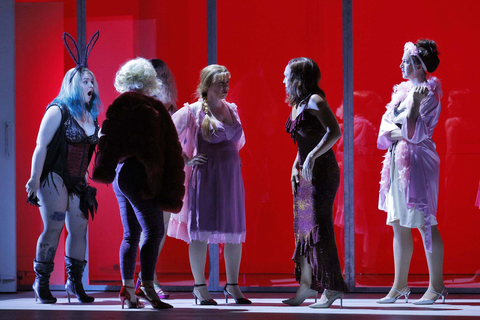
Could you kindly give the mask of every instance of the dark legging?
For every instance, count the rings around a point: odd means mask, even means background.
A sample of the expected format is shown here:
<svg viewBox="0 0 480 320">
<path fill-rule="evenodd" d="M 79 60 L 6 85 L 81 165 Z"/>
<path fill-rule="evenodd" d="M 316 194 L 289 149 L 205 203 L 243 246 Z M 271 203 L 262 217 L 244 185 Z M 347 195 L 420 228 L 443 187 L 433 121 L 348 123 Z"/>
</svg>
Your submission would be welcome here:
<svg viewBox="0 0 480 320">
<path fill-rule="evenodd" d="M 153 280 L 158 253 L 159 245 L 164 234 L 163 215 L 161 210 L 159 210 L 154 200 L 150 200 L 142 199 L 141 192 L 143 184 L 146 183 L 146 173 L 142 164 L 135 158 L 129 158 L 124 162 L 118 164 L 116 171 L 116 176 L 112 186 L 118 200 L 121 218 L 124 230 L 123 240 L 120 249 L 120 262 L 122 279 L 133 279 L 134 275 L 136 256 L 142 230 L 145 235 L 145 241 L 142 246 L 140 252 L 140 257 L 142 280 L 148 281 Z"/>
</svg>

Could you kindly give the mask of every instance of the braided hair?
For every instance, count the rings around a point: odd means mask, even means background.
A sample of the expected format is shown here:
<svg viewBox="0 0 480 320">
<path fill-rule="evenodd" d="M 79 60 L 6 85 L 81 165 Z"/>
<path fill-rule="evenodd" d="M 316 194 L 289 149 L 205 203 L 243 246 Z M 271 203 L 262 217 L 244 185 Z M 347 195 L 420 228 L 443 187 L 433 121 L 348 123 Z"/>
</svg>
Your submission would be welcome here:
<svg viewBox="0 0 480 320">
<path fill-rule="evenodd" d="M 201 125 L 203 138 L 207 141 L 211 141 L 211 136 L 216 130 L 216 126 L 212 118 L 212 114 L 208 105 L 207 100 L 208 96 L 207 94 L 208 90 L 213 83 L 221 81 L 227 81 L 231 76 L 227 68 L 221 65 L 213 64 L 206 67 L 201 71 L 200 76 L 200 82 L 197 88 L 197 94 L 202 100 L 202 109 L 205 115 L 205 117 Z"/>
</svg>

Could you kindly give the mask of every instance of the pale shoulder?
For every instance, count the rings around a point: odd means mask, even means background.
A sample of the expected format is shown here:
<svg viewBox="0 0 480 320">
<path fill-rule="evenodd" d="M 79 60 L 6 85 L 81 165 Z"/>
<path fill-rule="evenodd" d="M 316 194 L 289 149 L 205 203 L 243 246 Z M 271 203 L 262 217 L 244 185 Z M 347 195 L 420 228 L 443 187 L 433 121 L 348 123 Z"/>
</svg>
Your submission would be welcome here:
<svg viewBox="0 0 480 320">
<path fill-rule="evenodd" d="M 313 94 L 310 98 L 306 107 L 306 109 L 311 110 L 315 110 L 319 111 L 323 108 L 328 108 L 328 104 L 324 98 L 317 94 Z"/>
<path fill-rule="evenodd" d="M 235 103 L 226 101 L 227 100 L 223 100 L 226 105 L 231 109 L 236 111 L 238 108 L 238 107 Z"/>
<path fill-rule="evenodd" d="M 223 100 L 225 104 L 236 116 L 238 119 L 238 108 L 236 104 L 234 103 L 228 102 L 225 100 Z"/>
<path fill-rule="evenodd" d="M 47 109 L 45 115 L 50 114 L 48 115 L 53 115 L 57 114 L 61 115 L 61 111 L 60 106 L 56 104 L 51 104 Z"/>
<path fill-rule="evenodd" d="M 62 113 L 59 106 L 53 105 L 47 109 L 41 123 L 37 140 L 38 145 L 43 145 L 47 146 L 49 144 L 58 128 L 59 128 L 62 120 Z"/>
<path fill-rule="evenodd" d="M 60 124 L 62 116 L 62 112 L 59 106 L 57 105 L 51 105 L 46 111 L 44 116 L 44 120 L 43 121 L 50 123 L 56 123 Z"/>
</svg>

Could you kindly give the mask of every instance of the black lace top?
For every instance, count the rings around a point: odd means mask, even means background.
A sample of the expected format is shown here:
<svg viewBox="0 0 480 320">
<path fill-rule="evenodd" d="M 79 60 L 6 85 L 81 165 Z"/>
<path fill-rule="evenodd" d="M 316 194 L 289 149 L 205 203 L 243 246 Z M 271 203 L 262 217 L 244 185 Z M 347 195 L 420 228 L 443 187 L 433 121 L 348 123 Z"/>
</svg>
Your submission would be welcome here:
<svg viewBox="0 0 480 320">
<path fill-rule="evenodd" d="M 79 124 L 75 118 L 70 116 L 64 124 L 66 128 L 66 136 L 68 144 L 76 144 L 82 142 L 86 140 L 89 144 L 94 145 L 98 144 L 98 140 L 99 140 L 98 136 L 99 126 L 97 120 L 94 121 L 95 130 L 94 134 L 88 136 L 84 130 Z"/>
<path fill-rule="evenodd" d="M 94 123 L 96 132 L 88 137 L 84 130 L 73 117 L 66 106 L 60 105 L 56 105 L 60 108 L 62 115 L 62 121 L 47 149 L 47 153 L 40 181 L 46 183 L 48 174 L 53 172 L 59 175 L 62 179 L 68 191 L 71 192 L 76 185 L 81 184 L 85 184 L 85 174 L 93 154 L 95 147 L 98 142 L 98 134 L 99 128 L 97 119 Z M 53 106 L 49 105 L 47 109 Z"/>
</svg>

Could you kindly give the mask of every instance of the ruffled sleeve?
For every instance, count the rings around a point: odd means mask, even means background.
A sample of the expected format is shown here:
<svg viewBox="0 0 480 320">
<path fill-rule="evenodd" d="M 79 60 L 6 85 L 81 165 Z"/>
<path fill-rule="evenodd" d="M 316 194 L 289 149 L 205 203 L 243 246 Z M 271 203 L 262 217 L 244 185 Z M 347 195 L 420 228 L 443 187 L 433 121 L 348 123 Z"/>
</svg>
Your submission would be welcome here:
<svg viewBox="0 0 480 320">
<path fill-rule="evenodd" d="M 391 119 L 391 111 L 387 110 L 383 116 L 381 122 L 379 133 L 377 141 L 377 148 L 381 150 L 383 150 L 387 149 L 391 146 L 394 141 L 390 138 L 390 134 L 393 130 L 398 129 L 398 127 Z"/>
<path fill-rule="evenodd" d="M 427 96 L 421 102 L 420 109 L 420 113 L 417 119 L 414 133 L 412 138 L 408 138 L 408 128 L 407 123 L 408 119 L 406 117 L 402 126 L 402 135 L 404 139 L 411 143 L 416 144 L 420 143 L 423 141 L 432 137 L 434 127 L 436 126 L 440 112 L 440 106 L 439 97 L 435 93 L 430 91 Z"/>
<path fill-rule="evenodd" d="M 189 104 L 185 103 L 183 108 L 182 108 L 172 115 L 172 119 L 175 125 L 178 134 L 180 134 L 184 132 L 188 126 L 190 115 Z"/>
<path fill-rule="evenodd" d="M 198 128 L 196 125 L 196 116 L 198 107 L 197 103 L 191 105 L 187 103 L 185 103 L 183 108 L 177 111 L 172 117 L 175 126 L 177 131 L 183 152 L 190 158 L 195 155 L 195 140 L 198 132 Z M 192 170 L 192 166 L 184 166 L 185 176 L 184 184 L 185 188 L 185 195 L 183 199 L 183 207 L 177 215 L 171 215 L 167 232 L 168 236 L 190 243 L 190 238 L 188 230 L 188 188 L 190 181 Z"/>
<path fill-rule="evenodd" d="M 226 102 L 227 106 L 231 109 L 236 120 L 240 125 L 241 123 L 240 118 L 238 112 L 238 108 L 236 104 L 234 103 L 230 103 Z M 239 140 L 237 141 L 236 146 L 239 151 L 245 144 L 246 140 L 243 128 L 242 126 L 242 134 Z"/>
</svg>

